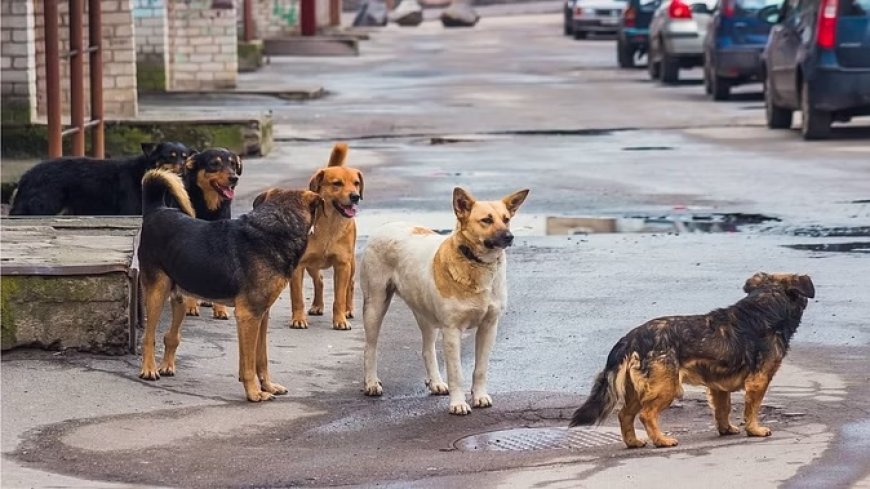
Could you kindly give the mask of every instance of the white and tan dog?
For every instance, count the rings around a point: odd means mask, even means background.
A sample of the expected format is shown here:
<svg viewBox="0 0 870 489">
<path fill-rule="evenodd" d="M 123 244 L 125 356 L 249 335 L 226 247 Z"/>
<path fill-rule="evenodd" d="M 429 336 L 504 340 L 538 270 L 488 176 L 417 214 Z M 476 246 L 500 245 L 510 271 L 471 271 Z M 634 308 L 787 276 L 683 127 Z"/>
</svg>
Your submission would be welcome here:
<svg viewBox="0 0 870 489">
<path fill-rule="evenodd" d="M 384 390 L 377 374 L 377 345 L 380 328 L 394 293 L 399 295 L 412 311 L 422 332 L 424 362 L 427 373 L 427 384 L 432 394 L 441 395 L 450 394 L 450 414 L 468 415 L 472 409 L 466 401 L 461 364 L 461 334 L 465 329 L 476 328 L 475 355 L 472 389 L 473 406 L 483 408 L 493 406 L 486 388 L 487 365 L 496 336 L 499 317 L 506 306 L 506 249 L 514 242 L 509 223 L 526 198 L 529 190 L 521 190 L 498 201 L 478 202 L 464 189 L 454 188 L 453 206 L 457 221 L 454 232 L 446 239 L 427 228 L 405 223 L 387 224 L 371 237 L 361 260 L 361 282 L 364 299 L 363 313 L 366 341 L 364 358 L 365 368 L 365 395 L 380 396 Z M 448 384 L 444 383 L 440 374 L 435 351 L 435 339 L 441 329 Z"/>
</svg>

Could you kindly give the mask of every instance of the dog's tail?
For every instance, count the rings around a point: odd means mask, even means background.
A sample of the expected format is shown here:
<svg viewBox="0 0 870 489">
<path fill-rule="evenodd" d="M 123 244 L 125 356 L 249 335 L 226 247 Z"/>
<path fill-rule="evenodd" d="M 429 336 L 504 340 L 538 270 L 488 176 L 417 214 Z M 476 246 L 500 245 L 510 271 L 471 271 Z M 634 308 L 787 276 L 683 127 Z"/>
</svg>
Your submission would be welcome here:
<svg viewBox="0 0 870 489">
<path fill-rule="evenodd" d="M 574 413 L 569 427 L 598 424 L 605 420 L 620 399 L 625 397 L 625 382 L 630 382 L 629 369 L 640 360 L 635 352 L 629 358 L 627 341 L 624 337 L 614 346 L 609 355 L 605 369 L 598 374 L 589 396 L 583 404 Z"/>
<path fill-rule="evenodd" d="M 143 216 L 161 207 L 173 207 L 192 217 L 196 217 L 188 194 L 179 175 L 171 171 L 159 169 L 148 171 L 142 181 Z"/>
<path fill-rule="evenodd" d="M 332 150 L 328 163 L 328 167 L 343 166 L 347 157 L 348 151 L 348 144 L 341 142 L 335 144 Z"/>
</svg>

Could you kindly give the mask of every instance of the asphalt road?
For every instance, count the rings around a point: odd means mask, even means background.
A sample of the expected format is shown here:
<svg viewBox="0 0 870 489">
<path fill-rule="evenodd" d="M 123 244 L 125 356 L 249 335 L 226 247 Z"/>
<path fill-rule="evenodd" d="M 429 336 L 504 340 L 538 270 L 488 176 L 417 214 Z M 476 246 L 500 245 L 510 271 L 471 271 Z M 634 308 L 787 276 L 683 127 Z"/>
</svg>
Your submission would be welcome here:
<svg viewBox="0 0 870 489">
<path fill-rule="evenodd" d="M 445 31 L 435 22 L 413 29 L 386 28 L 364 43 L 359 58 L 277 59 L 259 73 L 243 75 L 243 83 L 262 86 L 322 84 L 331 94 L 318 102 L 291 103 L 258 96 L 223 100 L 149 99 L 142 110 L 228 111 L 272 108 L 279 145 L 266 159 L 248 160 L 236 202 L 237 214 L 248 210 L 254 195 L 271 185 L 304 186 L 338 138 L 351 143 L 350 163 L 365 171 L 366 192 L 359 221 L 361 250 L 372 227 L 391 219 L 416 220 L 435 229 L 451 228 L 450 189 L 461 184 L 482 198 L 495 198 L 526 186 L 532 191 L 516 222 L 517 244 L 509 251 L 509 308 L 503 319 L 491 362 L 490 389 L 496 405 L 463 418 L 447 415 L 447 398 L 427 396 L 418 330 L 406 308 L 396 303 L 382 332 L 381 373 L 386 395 L 378 400 L 362 397 L 362 329 L 357 318 L 350 332 L 331 331 L 328 317 L 314 318 L 308 331 L 290 330 L 288 293 L 274 306 L 270 340 L 273 375 L 291 390 L 288 396 L 264 405 L 247 405 L 235 377 L 235 327 L 230 323 L 197 317 L 186 321 L 177 376 L 152 383 L 137 379 L 138 359 L 21 351 L 4 354 L 2 365 L 3 487 L 130 487 L 267 487 L 349 485 L 397 487 L 615 487 L 640 484 L 646 487 L 695 487 L 702 472 L 709 487 L 850 487 L 867 483 L 870 454 L 867 431 L 870 282 L 866 252 L 815 251 L 788 247 L 869 242 L 870 127 L 865 123 L 837 129 L 833 141 L 804 144 L 795 132 L 765 130 L 759 86 L 741 88 L 732 103 L 706 102 L 697 72 L 688 72 L 682 85 L 664 88 L 647 82 L 643 70 L 617 71 L 612 40 L 575 41 L 562 37 L 558 13 L 537 16 L 485 17 L 476 29 Z M 585 396 L 611 345 L 631 327 L 659 315 L 701 313 L 739 300 L 743 281 L 757 270 L 810 273 L 817 289 L 790 353 L 765 402 L 764 419 L 775 431 L 771 439 L 718 438 L 700 390 L 689 390 L 685 399 L 665 415 L 664 426 L 681 438 L 680 448 L 625 451 L 614 434 L 615 420 L 577 434 L 570 448 L 542 449 L 555 438 L 564 442 L 568 416 Z M 735 232 L 546 235 L 546 219 L 552 216 L 672 218 L 740 213 L 776 218 Z M 474 351 L 467 340 L 462 358 L 469 380 Z M 503 438 L 526 450 L 504 450 Z M 736 420 L 743 400 L 735 394 Z M 486 436 L 495 430 L 527 430 Z"/>
</svg>

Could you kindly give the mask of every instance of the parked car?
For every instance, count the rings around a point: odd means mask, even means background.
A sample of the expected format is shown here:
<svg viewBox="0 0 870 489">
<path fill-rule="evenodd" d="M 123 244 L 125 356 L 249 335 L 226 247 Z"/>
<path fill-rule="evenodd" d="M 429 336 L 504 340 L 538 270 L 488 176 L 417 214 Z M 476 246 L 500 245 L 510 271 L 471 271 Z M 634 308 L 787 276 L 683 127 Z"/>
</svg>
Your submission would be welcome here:
<svg viewBox="0 0 870 489">
<path fill-rule="evenodd" d="M 573 0 L 571 30 L 575 39 L 585 39 L 590 33 L 601 34 L 615 34 L 618 29 L 618 24 L 627 0 Z"/>
<path fill-rule="evenodd" d="M 759 14 L 774 24 L 762 58 L 764 68 L 766 120 L 769 128 L 790 128 L 794 110 L 801 110 L 801 132 L 804 139 L 820 139 L 828 137 L 832 121 L 848 122 L 853 116 L 870 115 L 870 0 L 786 0 L 780 9 L 767 9 Z"/>
<path fill-rule="evenodd" d="M 563 35 L 569 36 L 573 34 L 573 12 L 575 0 L 565 0 L 563 7 Z"/>
<path fill-rule="evenodd" d="M 711 25 L 707 32 L 704 47 L 704 80 L 706 92 L 712 95 L 714 100 L 728 100 L 732 86 L 762 79 L 761 56 L 771 29 L 771 24 L 758 16 L 759 12 L 765 8 L 778 8 L 783 0 L 721 0 L 714 12 Z"/>
<path fill-rule="evenodd" d="M 651 80 L 660 79 L 663 83 L 671 84 L 679 81 L 679 70 L 703 65 L 703 41 L 712 18 L 711 14 L 716 0 L 708 0 L 710 4 L 700 0 L 663 0 L 653 15 L 649 31 L 649 43 L 648 68 Z"/>
<path fill-rule="evenodd" d="M 618 65 L 622 68 L 631 68 L 635 66 L 635 57 L 647 54 L 649 35 L 649 26 L 654 12 L 660 0 L 628 0 L 626 7 L 623 11 L 619 22 L 617 36 L 617 57 Z"/>
</svg>

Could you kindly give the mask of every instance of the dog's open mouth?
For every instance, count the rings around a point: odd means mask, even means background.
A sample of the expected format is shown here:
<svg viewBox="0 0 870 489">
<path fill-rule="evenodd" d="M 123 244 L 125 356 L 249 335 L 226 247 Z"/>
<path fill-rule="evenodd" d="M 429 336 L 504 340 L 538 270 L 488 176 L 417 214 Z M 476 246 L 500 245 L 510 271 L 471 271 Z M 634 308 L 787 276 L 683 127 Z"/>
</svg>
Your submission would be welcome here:
<svg viewBox="0 0 870 489">
<path fill-rule="evenodd" d="M 216 182 L 212 182 L 213 187 L 224 199 L 228 200 L 232 200 L 234 197 L 234 188 L 232 187 L 220 185 L 220 184 Z"/>
<path fill-rule="evenodd" d="M 347 218 L 354 218 L 358 212 L 358 208 L 356 204 L 351 204 L 347 205 L 341 204 L 336 201 L 333 201 L 333 205 L 340 214 Z"/>
</svg>

